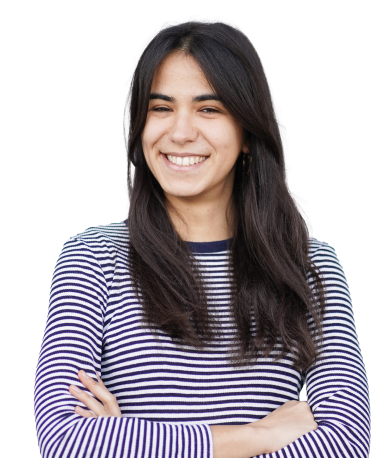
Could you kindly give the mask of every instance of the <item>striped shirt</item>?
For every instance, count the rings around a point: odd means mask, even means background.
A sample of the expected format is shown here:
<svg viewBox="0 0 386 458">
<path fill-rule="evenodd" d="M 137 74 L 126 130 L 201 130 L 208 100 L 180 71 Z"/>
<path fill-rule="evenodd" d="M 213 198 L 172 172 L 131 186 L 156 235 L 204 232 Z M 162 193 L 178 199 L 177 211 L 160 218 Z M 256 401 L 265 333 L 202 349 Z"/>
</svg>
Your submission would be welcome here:
<svg viewBox="0 0 386 458">
<path fill-rule="evenodd" d="M 216 314 L 221 323 L 223 334 L 220 341 L 215 339 L 203 349 L 175 345 L 169 336 L 160 330 L 157 337 L 143 325 L 143 311 L 133 291 L 128 268 L 128 231 L 124 221 L 103 226 L 93 227 L 71 238 L 64 244 L 53 274 L 47 322 L 37 366 L 35 388 L 35 414 L 40 451 L 44 458 L 138 458 L 213 458 L 213 442 L 210 425 L 240 425 L 259 420 L 289 400 L 298 400 L 302 386 L 306 383 L 308 400 L 319 428 L 306 434 L 286 447 L 265 457 L 280 458 L 317 457 L 367 457 L 369 452 L 370 430 L 369 394 L 365 369 L 356 333 L 350 295 L 344 273 L 333 248 L 326 243 L 311 239 L 310 256 L 324 278 L 327 290 L 327 305 L 323 323 L 323 359 L 306 371 L 295 371 L 291 355 L 276 362 L 271 358 L 259 358 L 255 364 L 237 368 L 229 364 L 227 355 L 236 330 L 229 306 L 230 282 L 227 271 L 229 252 L 227 242 L 189 243 L 203 273 L 210 311 Z M 68 392 L 70 383 L 84 388 L 76 375 L 81 368 L 96 381 L 95 370 L 100 374 L 106 386 L 117 398 L 123 417 L 84 418 L 73 412 L 76 405 L 85 406 Z"/>
</svg>

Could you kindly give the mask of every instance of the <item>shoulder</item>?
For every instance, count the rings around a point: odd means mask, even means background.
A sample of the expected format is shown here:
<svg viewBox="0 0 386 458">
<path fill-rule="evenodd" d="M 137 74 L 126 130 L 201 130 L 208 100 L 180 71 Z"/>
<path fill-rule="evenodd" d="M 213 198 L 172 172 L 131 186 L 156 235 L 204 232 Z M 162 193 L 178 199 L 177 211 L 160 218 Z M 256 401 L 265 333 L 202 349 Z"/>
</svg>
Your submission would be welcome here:
<svg viewBox="0 0 386 458">
<path fill-rule="evenodd" d="M 309 250 L 310 260 L 317 269 L 319 273 L 323 276 L 326 283 L 339 281 L 347 287 L 347 282 L 343 268 L 338 258 L 335 250 L 332 246 L 325 242 L 322 242 L 314 238 L 309 238 Z"/>
<path fill-rule="evenodd" d="M 111 223 L 106 225 L 92 226 L 77 234 L 69 238 L 64 244 L 61 253 L 59 257 L 58 264 L 65 262 L 74 265 L 84 266 L 88 267 L 93 266 L 97 269 L 102 270 L 105 276 L 110 276 L 118 264 L 122 263 L 127 264 L 129 244 L 129 233 L 126 225 L 126 221 L 116 223 Z"/>
<path fill-rule="evenodd" d="M 335 250 L 332 246 L 325 242 L 322 242 L 314 238 L 309 238 L 309 255 L 312 262 L 323 275 L 326 276 L 327 272 L 330 275 L 334 273 L 344 277 L 344 272 Z"/>
<path fill-rule="evenodd" d="M 316 262 L 320 261 L 324 259 L 326 260 L 331 259 L 337 259 L 336 253 L 334 248 L 326 242 L 320 241 L 315 238 L 311 237 L 309 239 L 309 255 L 312 261 Z"/>
<path fill-rule="evenodd" d="M 110 289 L 116 270 L 121 268 L 127 265 L 129 233 L 126 224 L 126 220 L 121 222 L 90 227 L 79 233 L 69 238 L 64 244 L 56 265 L 54 276 L 58 275 L 62 276 L 64 272 L 69 272 L 72 276 L 77 275 L 86 276 L 96 279 Z"/>
<path fill-rule="evenodd" d="M 128 245 L 129 235 L 126 221 L 116 223 L 111 223 L 106 225 L 92 226 L 77 234 L 69 238 L 69 240 L 65 243 L 77 242 L 81 242 L 95 253 L 113 251 L 128 251 Z"/>
</svg>

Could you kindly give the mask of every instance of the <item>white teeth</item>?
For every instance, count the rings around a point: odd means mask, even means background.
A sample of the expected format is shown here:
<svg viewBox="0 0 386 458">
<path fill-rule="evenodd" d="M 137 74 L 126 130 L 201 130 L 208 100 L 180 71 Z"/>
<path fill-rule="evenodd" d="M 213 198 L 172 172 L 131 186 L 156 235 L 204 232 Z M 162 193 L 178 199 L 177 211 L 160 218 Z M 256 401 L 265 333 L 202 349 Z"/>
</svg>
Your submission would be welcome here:
<svg viewBox="0 0 386 458">
<path fill-rule="evenodd" d="M 168 160 L 174 164 L 181 166 L 188 166 L 196 164 L 205 160 L 207 158 L 203 156 L 199 156 L 193 157 L 195 156 L 180 157 L 172 155 L 166 155 Z"/>
</svg>

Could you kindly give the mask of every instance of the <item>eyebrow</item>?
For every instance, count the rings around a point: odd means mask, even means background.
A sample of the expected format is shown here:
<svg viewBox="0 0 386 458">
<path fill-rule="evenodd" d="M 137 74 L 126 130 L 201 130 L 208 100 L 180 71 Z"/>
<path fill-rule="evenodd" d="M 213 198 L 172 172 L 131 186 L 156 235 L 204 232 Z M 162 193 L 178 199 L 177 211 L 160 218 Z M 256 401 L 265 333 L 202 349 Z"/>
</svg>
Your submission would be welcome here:
<svg viewBox="0 0 386 458">
<path fill-rule="evenodd" d="M 208 94 L 205 94 L 196 96 L 192 98 L 192 102 L 195 103 L 212 100 L 219 101 L 220 101 L 220 99 L 216 94 L 212 93 Z M 149 97 L 150 100 L 158 99 L 163 100 L 174 103 L 177 100 L 173 97 L 169 96 L 159 93 L 151 93 Z"/>
</svg>

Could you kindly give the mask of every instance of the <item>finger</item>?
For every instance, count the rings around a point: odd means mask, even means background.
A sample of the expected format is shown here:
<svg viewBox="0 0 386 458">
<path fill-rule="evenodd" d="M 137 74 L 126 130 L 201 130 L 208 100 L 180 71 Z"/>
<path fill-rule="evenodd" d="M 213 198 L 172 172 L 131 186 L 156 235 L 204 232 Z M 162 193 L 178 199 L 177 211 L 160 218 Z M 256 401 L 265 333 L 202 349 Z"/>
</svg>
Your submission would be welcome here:
<svg viewBox="0 0 386 458">
<path fill-rule="evenodd" d="M 74 385 L 70 385 L 69 392 L 75 397 L 94 413 L 98 416 L 105 414 L 103 405 L 100 402 L 83 390 L 79 388 Z"/>
<path fill-rule="evenodd" d="M 81 416 L 85 418 L 97 418 L 97 414 L 96 416 L 94 413 L 84 409 L 82 407 L 78 406 L 75 407 L 75 412 Z"/>
<path fill-rule="evenodd" d="M 83 370 L 78 371 L 78 377 L 79 379 L 87 389 L 95 395 L 99 400 L 103 402 L 103 396 L 106 395 L 106 391 L 108 391 L 104 385 L 99 383 L 99 376 L 96 372 L 96 377 L 98 381 L 96 381 L 91 377 Z"/>
<path fill-rule="evenodd" d="M 96 370 L 96 375 L 98 380 L 98 384 L 99 382 L 104 388 L 105 386 L 97 371 Z"/>
<path fill-rule="evenodd" d="M 100 408 L 104 406 L 107 408 L 101 412 L 100 410 L 96 412 L 93 408 L 86 404 L 90 409 L 98 415 L 104 415 L 108 414 L 116 416 L 120 416 L 121 412 L 118 405 L 116 397 L 102 384 L 98 383 L 90 377 L 83 371 L 79 371 L 78 375 L 80 380 L 89 391 L 97 398 L 102 402 L 103 406 L 99 404 Z M 92 405 L 96 407 L 94 403 Z"/>
<path fill-rule="evenodd" d="M 121 411 L 116 398 L 105 386 L 102 380 L 97 371 L 96 370 L 97 380 L 98 378 L 98 383 L 102 385 L 112 397 L 112 401 L 111 404 L 108 404 L 108 410 L 110 415 L 117 417 L 122 417 Z"/>
</svg>

